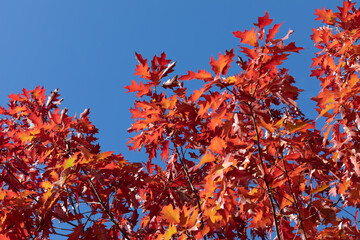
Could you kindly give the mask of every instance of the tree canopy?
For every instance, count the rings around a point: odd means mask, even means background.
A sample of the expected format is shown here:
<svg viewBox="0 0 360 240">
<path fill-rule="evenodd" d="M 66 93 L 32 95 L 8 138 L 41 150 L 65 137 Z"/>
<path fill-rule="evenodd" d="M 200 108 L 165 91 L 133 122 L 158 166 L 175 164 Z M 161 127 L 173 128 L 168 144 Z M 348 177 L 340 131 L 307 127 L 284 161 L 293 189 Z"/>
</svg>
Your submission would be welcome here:
<svg viewBox="0 0 360 240">
<path fill-rule="evenodd" d="M 57 89 L 47 97 L 43 86 L 31 90 L 23 89 L 22 93 L 9 95 L 10 101 L 8 106 L 0 108 L 0 158 L 0 235 L 2 239 L 47 239 L 57 235 L 70 239 L 275 239 L 360 239 L 357 219 L 360 195 L 360 128 L 360 99 L 359 66 L 360 10 L 350 1 L 343 1 L 337 12 L 323 8 L 316 10 L 317 19 L 325 25 L 314 30 L 311 37 L 318 51 L 313 59 L 311 75 L 320 81 L 321 91 L 311 99 L 317 103 L 318 118 L 326 120 L 321 130 L 315 126 L 316 119 L 308 119 L 296 103 L 301 90 L 294 85 L 295 80 L 282 65 L 291 53 L 299 53 L 303 49 L 290 41 L 292 29 L 284 36 L 276 36 L 281 24 L 274 23 L 267 12 L 248 30 L 232 32 L 240 40 L 239 57 L 232 48 L 210 59 L 211 71 L 205 70 L 188 71 L 185 75 L 174 75 L 176 62 L 168 59 L 165 53 L 148 60 L 138 53 L 135 74 L 141 81 L 132 80 L 126 90 L 136 93 L 134 107 L 130 109 L 134 122 L 128 130 L 133 136 L 128 143 L 129 149 L 137 151 L 144 149 L 149 157 L 142 162 L 127 161 L 121 154 L 101 152 L 96 140 L 97 128 L 89 121 L 89 108 L 77 117 L 68 116 L 66 108 L 60 109 L 61 99 Z M 189 81 L 202 83 L 200 89 L 190 90 Z"/>
</svg>

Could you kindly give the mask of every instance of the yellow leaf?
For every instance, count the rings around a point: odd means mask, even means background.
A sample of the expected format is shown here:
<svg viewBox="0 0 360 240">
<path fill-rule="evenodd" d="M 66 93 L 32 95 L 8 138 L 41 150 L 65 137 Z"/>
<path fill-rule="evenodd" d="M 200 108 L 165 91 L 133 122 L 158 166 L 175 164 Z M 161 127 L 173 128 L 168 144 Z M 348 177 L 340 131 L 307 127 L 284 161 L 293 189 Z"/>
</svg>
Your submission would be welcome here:
<svg viewBox="0 0 360 240">
<path fill-rule="evenodd" d="M 293 123 L 288 123 L 288 129 L 290 134 L 295 132 L 298 131 L 304 131 L 309 128 L 313 127 L 313 124 L 312 124 L 308 122 L 299 121 L 292 124 Z"/>
<path fill-rule="evenodd" d="M 170 203 L 169 205 L 164 207 L 161 212 L 164 216 L 164 217 L 169 223 L 174 224 L 174 223 L 176 224 L 180 223 L 180 213 L 178 208 L 174 209 L 172 205 Z"/>
<path fill-rule="evenodd" d="M 175 226 L 171 224 L 170 224 L 169 228 L 165 234 L 164 238 L 165 240 L 169 240 L 172 236 L 173 235 L 177 232 L 177 230 Z"/>
<path fill-rule="evenodd" d="M 323 184 L 325 185 L 323 185 L 318 187 L 310 192 L 309 196 L 313 195 L 314 194 L 322 191 L 326 189 L 332 185 Z"/>
<path fill-rule="evenodd" d="M 285 120 L 285 117 L 283 117 L 278 121 L 276 122 L 274 126 L 278 128 L 281 128 L 282 127 Z"/>
<path fill-rule="evenodd" d="M 227 78 L 227 80 L 226 78 L 224 82 L 228 84 L 235 84 L 237 82 L 237 78 L 235 76 L 231 76 Z"/>
<path fill-rule="evenodd" d="M 76 158 L 75 157 L 71 157 L 73 158 L 70 158 L 64 161 L 64 170 L 68 169 L 69 168 L 74 166 L 74 163 Z"/>
<path fill-rule="evenodd" d="M 53 184 L 51 182 L 47 181 L 43 182 L 42 181 L 41 185 L 43 188 L 47 189 L 47 190 L 52 188 L 53 186 Z"/>
<path fill-rule="evenodd" d="M 110 151 L 108 152 L 103 152 L 99 154 L 96 156 L 96 160 L 103 160 L 111 156 L 113 156 L 111 155 L 115 152 L 114 151 Z"/>
</svg>

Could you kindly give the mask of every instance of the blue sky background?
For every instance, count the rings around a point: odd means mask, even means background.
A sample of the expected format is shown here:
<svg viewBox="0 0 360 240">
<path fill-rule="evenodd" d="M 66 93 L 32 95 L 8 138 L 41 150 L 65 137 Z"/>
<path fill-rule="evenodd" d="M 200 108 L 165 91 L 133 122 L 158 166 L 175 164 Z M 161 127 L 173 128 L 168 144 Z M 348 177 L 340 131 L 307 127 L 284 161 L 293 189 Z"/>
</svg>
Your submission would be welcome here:
<svg viewBox="0 0 360 240">
<path fill-rule="evenodd" d="M 235 48 L 237 53 L 238 38 L 233 37 L 232 31 L 251 29 L 258 16 L 263 16 L 266 9 L 275 23 L 284 22 L 278 37 L 281 37 L 290 29 L 296 30 L 289 40 L 306 49 L 299 54 L 294 54 L 284 65 L 297 80 L 297 86 L 305 90 L 301 95 L 300 107 L 309 118 L 316 116 L 313 103 L 308 99 L 316 95 L 319 88 L 319 81 L 309 78 L 311 59 L 315 50 L 311 38 L 311 28 L 322 24 L 315 22 L 315 8 L 334 8 L 343 1 L 329 0 L 325 1 L 315 0 L 291 1 L 286 0 L 226 1 L 201 0 L 195 1 L 155 1 L 136 0 L 132 1 L 110 0 L 103 1 L 85 0 L 64 0 L 60 1 L 42 0 L 26 1 L 0 1 L 0 78 L 2 82 L 0 90 L 0 106 L 8 103 L 8 95 L 20 92 L 22 88 L 32 89 L 39 85 L 45 86 L 48 94 L 57 87 L 65 100 L 61 107 L 68 107 L 70 115 L 79 114 L 86 108 L 90 108 L 90 118 L 100 132 L 98 136 L 103 151 L 115 151 L 124 155 L 131 161 L 144 161 L 144 154 L 129 153 L 126 143 L 129 137 L 127 130 L 131 123 L 129 108 L 133 106 L 134 94 L 125 94 L 124 86 L 130 84 L 131 79 L 138 80 L 133 74 L 137 62 L 134 56 L 135 50 L 148 59 L 164 51 L 170 59 L 177 60 L 176 74 L 183 75 L 189 70 L 208 69 L 211 55 L 217 58 L 219 52 Z"/>
</svg>

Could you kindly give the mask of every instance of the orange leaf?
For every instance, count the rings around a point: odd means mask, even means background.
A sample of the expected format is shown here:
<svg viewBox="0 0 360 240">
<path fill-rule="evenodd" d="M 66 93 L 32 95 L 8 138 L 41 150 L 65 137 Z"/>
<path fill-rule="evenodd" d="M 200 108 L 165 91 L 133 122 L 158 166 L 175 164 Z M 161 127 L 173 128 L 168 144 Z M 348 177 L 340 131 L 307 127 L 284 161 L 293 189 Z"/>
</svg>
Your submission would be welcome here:
<svg viewBox="0 0 360 240">
<path fill-rule="evenodd" d="M 139 63 L 140 64 L 136 65 L 136 69 L 134 75 L 137 75 L 141 77 L 142 78 L 149 79 L 151 75 L 150 74 L 150 69 L 147 62 L 147 59 L 143 59 L 141 55 L 136 53 L 135 52 L 136 56 L 136 60 L 137 59 Z"/>
<path fill-rule="evenodd" d="M 258 46 L 257 35 L 257 29 L 256 32 L 254 28 L 250 30 L 251 31 L 246 30 L 243 32 L 239 31 L 235 32 L 233 32 L 234 36 L 241 39 L 240 43 L 248 44 L 255 47 Z"/>
<path fill-rule="evenodd" d="M 198 169 L 199 168 L 204 164 L 208 162 L 212 162 L 216 160 L 216 158 L 214 154 L 209 151 L 201 158 L 201 159 L 199 164 L 197 165 L 195 169 Z"/>
<path fill-rule="evenodd" d="M 268 42 L 272 40 L 273 40 L 273 39 L 278 31 L 278 30 L 282 24 L 281 22 L 280 24 L 276 24 L 269 30 L 266 38 L 266 42 Z"/>
<path fill-rule="evenodd" d="M 195 102 L 201 97 L 204 92 L 205 89 L 203 88 L 199 90 L 197 90 L 195 89 L 193 94 L 191 95 L 189 100 L 193 102 Z"/>
<path fill-rule="evenodd" d="M 171 224 L 176 224 L 180 223 L 180 213 L 178 208 L 175 208 L 175 210 L 171 204 L 167 205 L 168 206 L 163 207 L 162 211 L 161 211 L 164 216 L 165 219 Z"/>
<path fill-rule="evenodd" d="M 219 109 L 221 110 L 212 115 L 212 117 L 209 124 L 208 125 L 209 129 L 214 130 L 215 130 L 216 126 L 221 126 L 223 122 L 225 114 L 226 114 L 227 110 L 225 107 L 221 109 Z"/>
<path fill-rule="evenodd" d="M 324 6 L 322 10 L 318 9 L 316 9 L 316 13 L 314 14 L 318 16 L 315 20 L 322 20 L 322 22 L 330 25 L 334 24 L 336 19 L 336 15 L 334 14 L 332 10 L 326 10 Z"/>
<path fill-rule="evenodd" d="M 220 205 L 216 205 L 216 206 L 212 208 L 208 208 L 204 211 L 204 215 L 208 216 L 212 224 L 215 224 L 222 219 L 222 217 L 218 212 L 219 208 L 220 210 Z"/>
<path fill-rule="evenodd" d="M 310 196 L 314 194 L 322 191 L 326 189 L 332 185 L 330 185 L 324 184 L 324 185 L 317 187 L 317 188 L 312 190 L 309 195 Z"/>
<path fill-rule="evenodd" d="M 298 131 L 305 131 L 307 129 L 314 127 L 314 123 L 305 122 L 301 121 L 299 121 L 292 124 L 290 122 L 288 125 L 289 132 L 290 134 L 295 132 Z"/>
<path fill-rule="evenodd" d="M 186 75 L 181 76 L 179 79 L 182 80 L 188 80 L 197 79 L 207 81 L 211 81 L 213 78 L 213 76 L 208 72 L 204 70 L 200 70 L 196 73 L 192 71 L 188 71 L 188 74 Z"/>
<path fill-rule="evenodd" d="M 218 137 L 214 137 L 216 138 L 213 138 L 209 147 L 207 148 L 210 150 L 214 152 L 215 153 L 222 154 L 223 150 L 226 145 L 226 142 L 222 139 Z"/>
<path fill-rule="evenodd" d="M 323 135 L 324 137 L 324 143 L 323 143 L 325 147 L 326 143 L 326 141 L 330 131 L 331 130 L 333 125 L 329 125 L 328 127 L 327 125 L 327 130 L 325 131 Z"/>
<path fill-rule="evenodd" d="M 140 97 L 148 93 L 151 89 L 151 85 L 144 85 L 141 81 L 139 86 L 134 80 L 132 80 L 132 84 L 125 87 L 124 88 L 129 90 L 125 93 L 134 92 L 139 92 L 136 95 L 136 97 Z"/>
<path fill-rule="evenodd" d="M 211 58 L 210 65 L 212 66 L 212 70 L 214 71 L 216 75 L 223 74 L 221 75 L 226 75 L 234 56 L 233 49 L 229 51 L 226 51 L 225 55 L 221 55 L 223 54 L 219 53 L 219 58 L 216 62 L 215 60 L 212 56 Z"/>
</svg>

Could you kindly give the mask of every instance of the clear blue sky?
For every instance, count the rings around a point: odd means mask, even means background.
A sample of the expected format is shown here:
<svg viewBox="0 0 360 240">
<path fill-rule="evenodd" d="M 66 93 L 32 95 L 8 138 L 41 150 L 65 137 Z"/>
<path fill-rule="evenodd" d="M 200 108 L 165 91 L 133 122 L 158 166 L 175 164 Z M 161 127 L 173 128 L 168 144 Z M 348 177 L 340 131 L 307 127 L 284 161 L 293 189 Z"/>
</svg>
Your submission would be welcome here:
<svg viewBox="0 0 360 240">
<path fill-rule="evenodd" d="M 45 86 L 48 93 L 58 87 L 65 100 L 61 106 L 68 108 L 71 115 L 80 114 L 86 107 L 91 109 L 90 118 L 100 131 L 98 136 L 103 151 L 113 150 L 124 155 L 131 161 L 144 161 L 143 156 L 129 152 L 126 143 L 129 136 L 126 131 L 131 123 L 129 108 L 133 106 L 134 95 L 125 93 L 124 86 L 130 84 L 131 79 L 138 80 L 133 74 L 136 62 L 134 52 L 138 52 L 149 58 L 164 51 L 170 59 L 177 60 L 176 73 L 180 75 L 185 74 L 187 70 L 195 70 L 209 68 L 210 57 L 231 48 L 237 48 L 238 40 L 232 36 L 232 31 L 250 29 L 260 16 L 267 10 L 275 23 L 284 22 L 280 35 L 284 34 L 290 29 L 296 30 L 290 39 L 306 49 L 299 54 L 293 55 L 285 65 L 297 81 L 297 86 L 305 90 L 301 97 L 300 106 L 309 117 L 314 117 L 313 104 L 307 99 L 317 94 L 319 83 L 316 79 L 310 79 L 310 65 L 314 50 L 310 36 L 312 27 L 316 27 L 314 12 L 316 8 L 334 8 L 343 1 L 329 0 L 325 1 L 315 0 L 292 1 L 284 0 L 269 0 L 246 1 L 237 0 L 221 1 L 206 0 L 190 1 L 155 1 L 135 0 L 131 1 L 111 0 L 102 1 L 86 0 L 44 0 L 22 1 L 0 1 L 0 78 L 2 82 L 0 90 L 0 105 L 6 104 L 11 93 L 18 93 L 23 88 L 32 89 L 39 85 Z"/>
</svg>

